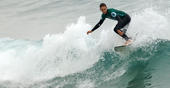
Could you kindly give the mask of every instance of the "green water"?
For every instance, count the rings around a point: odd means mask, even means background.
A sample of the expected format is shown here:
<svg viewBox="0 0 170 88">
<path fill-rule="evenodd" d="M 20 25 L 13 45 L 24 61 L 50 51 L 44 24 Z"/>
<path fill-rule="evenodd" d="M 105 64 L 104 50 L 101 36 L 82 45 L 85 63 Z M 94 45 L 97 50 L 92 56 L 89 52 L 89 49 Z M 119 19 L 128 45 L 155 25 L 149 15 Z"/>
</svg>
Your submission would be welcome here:
<svg viewBox="0 0 170 88">
<path fill-rule="evenodd" d="M 169 70 L 170 62 L 169 64 L 170 58 L 169 59 L 170 53 L 170 41 L 161 40 L 157 40 L 147 45 L 139 47 L 133 47 L 133 51 L 131 51 L 129 55 L 123 56 L 120 55 L 113 51 L 112 50 L 103 52 L 103 55 L 101 55 L 101 59 L 95 64 L 90 68 L 84 71 L 66 76 L 64 77 L 57 77 L 46 81 L 40 82 L 29 87 L 34 88 L 40 87 L 45 88 L 78 88 L 129 88 L 168 88 L 169 84 L 167 83 L 170 81 L 169 77 L 170 69 Z"/>
</svg>

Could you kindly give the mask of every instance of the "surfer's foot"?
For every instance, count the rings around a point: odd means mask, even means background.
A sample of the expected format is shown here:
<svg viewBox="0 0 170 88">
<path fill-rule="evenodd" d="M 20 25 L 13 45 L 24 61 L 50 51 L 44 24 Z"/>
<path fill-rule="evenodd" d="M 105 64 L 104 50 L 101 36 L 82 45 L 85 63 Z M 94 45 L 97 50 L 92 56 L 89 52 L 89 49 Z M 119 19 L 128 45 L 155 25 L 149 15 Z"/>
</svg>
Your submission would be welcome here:
<svg viewBox="0 0 170 88">
<path fill-rule="evenodd" d="M 125 46 L 126 46 L 132 43 L 132 41 L 133 40 L 129 39 L 125 42 Z"/>
</svg>

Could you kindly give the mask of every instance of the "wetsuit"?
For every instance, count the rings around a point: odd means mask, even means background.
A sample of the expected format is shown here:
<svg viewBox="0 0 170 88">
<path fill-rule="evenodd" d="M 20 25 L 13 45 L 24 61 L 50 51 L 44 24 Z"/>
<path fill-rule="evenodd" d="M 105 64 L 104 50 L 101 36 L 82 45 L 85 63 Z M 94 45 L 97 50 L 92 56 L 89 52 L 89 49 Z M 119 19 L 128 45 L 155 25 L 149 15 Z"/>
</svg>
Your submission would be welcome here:
<svg viewBox="0 0 170 88">
<path fill-rule="evenodd" d="M 106 14 L 102 14 L 100 21 L 98 22 L 92 30 L 93 31 L 100 27 L 104 21 L 105 19 L 106 18 L 114 20 L 117 20 L 118 22 L 114 29 L 114 31 L 118 34 L 119 34 L 118 31 L 118 30 L 122 31 L 123 33 L 123 31 L 119 29 L 122 29 L 123 28 L 130 23 L 131 19 L 129 15 L 126 13 L 122 11 L 117 10 L 112 8 L 108 9 L 107 8 L 107 13 Z M 130 38 L 125 34 L 125 31 L 122 36 L 126 41 Z"/>
</svg>

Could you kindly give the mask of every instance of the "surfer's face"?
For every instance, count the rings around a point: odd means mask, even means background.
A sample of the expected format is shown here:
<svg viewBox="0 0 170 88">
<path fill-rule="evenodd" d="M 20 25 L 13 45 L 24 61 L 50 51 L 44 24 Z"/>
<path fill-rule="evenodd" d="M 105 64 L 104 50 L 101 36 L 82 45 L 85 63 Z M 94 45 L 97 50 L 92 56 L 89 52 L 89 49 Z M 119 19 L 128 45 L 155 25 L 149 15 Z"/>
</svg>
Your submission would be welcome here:
<svg viewBox="0 0 170 88">
<path fill-rule="evenodd" d="M 107 13 L 107 7 L 106 6 L 102 6 L 100 9 L 104 15 L 105 14 Z"/>
</svg>

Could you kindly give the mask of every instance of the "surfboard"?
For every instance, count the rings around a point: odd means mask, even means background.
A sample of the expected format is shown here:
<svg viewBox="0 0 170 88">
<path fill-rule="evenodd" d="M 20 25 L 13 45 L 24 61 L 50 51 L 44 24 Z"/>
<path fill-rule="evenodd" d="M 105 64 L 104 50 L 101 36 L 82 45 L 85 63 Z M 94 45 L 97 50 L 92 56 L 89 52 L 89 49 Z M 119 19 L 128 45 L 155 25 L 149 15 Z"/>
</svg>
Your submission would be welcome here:
<svg viewBox="0 0 170 88">
<path fill-rule="evenodd" d="M 114 50 L 118 52 L 120 52 L 128 50 L 129 47 L 132 43 L 132 39 L 131 42 L 130 41 L 128 45 L 123 45 L 114 47 Z"/>
<path fill-rule="evenodd" d="M 122 45 L 114 47 L 114 50 L 117 52 L 126 52 L 130 50 L 130 46 L 131 44 L 127 45 Z"/>
<path fill-rule="evenodd" d="M 114 50 L 118 52 L 124 51 L 127 47 L 126 45 L 120 45 L 122 46 L 118 46 L 114 47 Z"/>
</svg>

